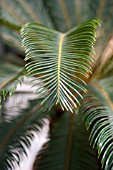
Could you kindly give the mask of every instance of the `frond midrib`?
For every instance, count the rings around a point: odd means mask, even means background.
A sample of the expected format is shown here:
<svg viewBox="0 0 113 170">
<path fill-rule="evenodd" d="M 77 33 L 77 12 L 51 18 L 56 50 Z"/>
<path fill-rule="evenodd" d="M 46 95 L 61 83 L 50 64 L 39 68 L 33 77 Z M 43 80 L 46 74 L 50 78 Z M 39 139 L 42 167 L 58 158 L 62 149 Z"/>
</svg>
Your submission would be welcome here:
<svg viewBox="0 0 113 170">
<path fill-rule="evenodd" d="M 60 73 L 61 69 L 60 71 L 61 67 L 61 63 L 62 53 L 63 42 L 65 35 L 66 34 L 61 34 L 59 40 L 58 54 L 58 92 L 57 103 L 59 103 L 60 97 Z"/>
</svg>

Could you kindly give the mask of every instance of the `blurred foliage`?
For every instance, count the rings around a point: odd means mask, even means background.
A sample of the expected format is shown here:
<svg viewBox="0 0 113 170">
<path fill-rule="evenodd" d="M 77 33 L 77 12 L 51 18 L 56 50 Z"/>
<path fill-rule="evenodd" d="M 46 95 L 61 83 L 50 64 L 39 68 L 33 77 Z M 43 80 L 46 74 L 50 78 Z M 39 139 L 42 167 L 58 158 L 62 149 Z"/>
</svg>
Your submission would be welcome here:
<svg viewBox="0 0 113 170">
<path fill-rule="evenodd" d="M 35 162 L 34 167 L 35 170 L 55 169 L 60 170 L 86 170 L 95 169 L 109 170 L 113 169 L 113 18 L 113 0 L 31 0 L 1 0 L 0 5 L 0 100 L 1 104 L 0 115 L 0 170 L 6 170 L 10 169 L 14 170 L 15 166 L 19 165 L 22 155 L 26 155 L 26 147 L 29 148 L 33 138 L 33 131 L 39 133 L 39 127 L 42 127 L 44 118 L 50 119 L 50 136 L 51 140 L 47 143 L 38 155 Z M 27 23 L 32 22 L 36 22 L 43 25 L 46 34 L 48 30 L 53 30 L 54 34 L 57 32 L 55 43 L 56 43 L 60 34 L 68 32 L 75 27 L 90 19 L 101 19 L 101 26 L 96 33 L 96 42 L 94 47 L 95 53 L 93 53 L 92 57 L 94 61 L 90 66 L 93 74 L 88 74 L 88 78 L 83 80 L 87 83 L 87 93 L 82 93 L 84 99 L 82 101 L 77 94 L 76 96 L 77 100 L 80 100 L 81 105 L 72 113 L 64 111 L 59 107 L 54 106 L 51 111 L 42 111 L 40 103 L 42 102 L 42 98 L 38 99 L 34 91 L 36 91 L 35 87 L 31 88 L 35 80 L 35 84 L 40 84 L 36 76 L 34 80 L 28 78 L 27 72 L 24 66 L 29 61 L 24 61 L 25 55 L 21 43 L 20 29 Z M 37 62 L 32 56 L 29 62 Z M 35 49 L 40 50 L 40 44 Z M 36 42 L 40 40 L 35 37 Z M 29 50 L 31 47 L 29 43 Z M 66 48 L 70 49 L 67 45 Z M 74 32 L 72 37 L 73 40 Z"/>
</svg>

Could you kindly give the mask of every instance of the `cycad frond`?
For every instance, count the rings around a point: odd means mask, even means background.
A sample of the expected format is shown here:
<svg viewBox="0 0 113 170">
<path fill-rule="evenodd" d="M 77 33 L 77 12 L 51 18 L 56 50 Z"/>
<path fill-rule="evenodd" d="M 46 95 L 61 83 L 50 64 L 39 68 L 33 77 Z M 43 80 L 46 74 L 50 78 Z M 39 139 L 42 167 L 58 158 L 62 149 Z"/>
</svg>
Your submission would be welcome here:
<svg viewBox="0 0 113 170">
<path fill-rule="evenodd" d="M 99 170 L 98 166 L 97 155 L 95 151 L 96 150 L 93 150 L 89 144 L 88 138 L 88 134 L 85 130 L 81 121 L 82 120 L 77 117 L 79 116 L 75 116 L 75 113 L 71 115 L 67 112 L 65 112 L 57 121 L 52 130 L 50 136 L 51 140 L 44 147 L 40 153 L 37 157 L 37 158 L 34 165 L 34 170 L 46 170 L 44 169 L 53 170 L 64 170 L 62 169 L 69 170 L 76 170 L 74 169 L 81 170 L 81 169 L 88 170 Z M 89 156 L 90 153 L 90 158 Z"/>
<path fill-rule="evenodd" d="M 39 23 L 43 23 L 44 24 L 52 27 L 52 23 L 47 11 L 46 10 L 44 6 L 44 4 L 43 0 L 35 0 L 31 2 L 30 0 L 17 0 L 13 1 L 7 0 L 1 0 L 1 18 L 3 18 L 11 22 L 12 23 L 22 26 L 24 24 L 28 22 L 34 21 Z"/>
<path fill-rule="evenodd" d="M 45 9 L 43 0 L 36 0 L 32 1 L 26 0 L 17 0 L 13 1 L 7 0 L 1 0 L 0 9 L 1 12 L 0 13 L 1 14 L 0 19 L 0 25 L 2 25 L 0 32 L 2 39 L 9 45 L 14 47 L 18 49 L 18 48 L 22 50 L 20 42 L 20 37 L 17 31 L 19 30 L 20 27 L 24 24 L 28 22 L 34 21 L 40 23 L 42 23 L 48 26 L 53 27 L 53 25 L 46 9 Z M 8 28 L 8 29 L 6 28 L 7 26 Z M 16 31 L 14 31 L 15 29 Z"/>
<path fill-rule="evenodd" d="M 41 79 L 39 83 L 34 85 L 39 85 L 43 86 L 37 89 L 36 93 L 41 95 L 47 95 L 43 102 L 44 104 L 44 109 L 48 108 L 50 109 L 55 104 L 60 103 L 62 109 L 64 109 L 72 111 L 80 103 L 75 95 L 79 95 L 82 98 L 80 91 L 86 91 L 85 87 L 86 85 L 84 81 L 83 82 L 84 77 L 88 78 L 89 74 L 91 71 L 92 56 L 96 33 L 96 29 L 99 24 L 99 20 L 91 20 L 79 26 L 74 28 L 68 32 L 64 34 L 50 29 L 42 25 L 35 23 L 29 23 L 24 26 L 21 31 L 22 40 L 22 44 L 26 52 L 26 56 L 25 60 L 34 59 L 36 61 L 29 62 L 26 66 L 27 71 L 29 76 L 39 76 L 35 79 Z"/>
<path fill-rule="evenodd" d="M 64 0 L 60 1 L 52 0 L 54 1 L 49 0 L 45 1 L 45 6 L 48 11 L 52 21 L 53 21 L 54 27 L 55 25 L 56 30 L 63 32 L 64 32 L 72 28 L 76 25 L 77 25 L 76 23 L 75 14 L 76 16 L 75 12 L 76 12 L 75 8 L 75 4 L 74 0 Z"/>
<path fill-rule="evenodd" d="M 7 95 L 12 95 L 16 89 L 18 84 L 21 84 L 22 83 L 26 73 L 25 71 L 26 70 L 21 67 L 17 66 L 16 66 L 12 64 L 1 63 L 3 64 L 0 67 L 0 107 L 3 99 L 4 101 Z"/>
<path fill-rule="evenodd" d="M 19 32 L 15 31 L 12 31 L 16 29 L 16 30 L 20 28 L 21 27 L 17 25 L 17 26 L 11 23 L 7 23 L 5 21 L 4 19 L 3 22 L 1 20 L 2 25 L 4 23 L 5 26 L 7 24 L 7 27 L 1 26 L 0 31 L 1 37 L 2 39 L 7 45 L 12 47 L 12 46 L 21 51 L 23 50 L 21 46 L 20 39 L 20 37 Z M 13 26 L 13 30 L 12 28 Z M 9 29 L 10 28 L 12 29 Z"/>
<path fill-rule="evenodd" d="M 83 104 L 81 107 L 81 114 L 83 114 L 83 119 L 85 122 L 87 129 L 89 129 L 91 130 L 90 137 L 90 141 L 92 145 L 98 149 L 98 155 L 101 160 L 102 168 L 102 169 L 107 170 L 111 170 L 113 167 L 113 161 L 112 163 L 113 157 L 113 115 L 113 106 L 112 102 L 109 97 L 105 90 L 99 84 L 95 84 L 95 87 L 91 86 L 89 88 L 89 92 L 85 96 Z"/>
<path fill-rule="evenodd" d="M 101 52 L 101 54 L 98 53 L 97 56 L 98 56 L 96 60 L 95 61 L 94 67 L 92 72 L 94 73 L 92 74 L 90 79 L 92 80 L 106 78 L 104 77 L 112 76 L 112 68 L 113 52 L 113 38 L 111 35 L 110 38 L 108 42 L 107 41 L 106 39 L 106 44 L 103 50 L 104 51 L 100 50 Z"/>
<path fill-rule="evenodd" d="M 0 19 L 0 25 L 4 25 L 4 26 L 9 28 L 13 30 L 19 31 L 21 28 L 21 26 L 15 24 L 8 21 L 8 20 L 1 18 Z"/>
<path fill-rule="evenodd" d="M 112 104 L 113 100 L 113 95 L 112 91 L 113 87 L 113 67 L 110 68 L 112 68 L 111 73 L 112 73 L 111 76 L 109 76 L 99 81 L 98 82 L 99 86 L 106 92 L 103 93 L 106 93 L 110 99 Z M 112 62 L 111 65 L 112 64 L 113 64 Z M 112 65 L 112 66 L 113 66 L 113 65 Z"/>
<path fill-rule="evenodd" d="M 13 115 L 13 119 L 6 121 L 2 121 L 0 125 L 0 169 L 4 170 L 8 169 L 12 170 L 15 169 L 16 166 L 19 165 L 22 156 L 26 156 L 27 154 L 27 149 L 29 148 L 34 136 L 34 132 L 39 132 L 39 127 L 43 127 L 42 126 L 44 123 L 43 118 L 48 118 L 40 109 L 40 100 L 33 100 L 29 101 L 29 105 L 26 105 L 26 103 L 20 103 L 24 105 L 24 107 L 22 110 L 18 110 L 19 105 L 18 107 L 16 104 L 16 100 L 19 100 L 17 99 L 19 98 L 15 99 L 13 105 L 10 107 L 12 107 L 12 111 L 15 110 L 17 111 L 14 113 L 13 114 L 19 114 L 19 116 L 15 116 Z M 1 110 L 3 111 L 2 112 L 6 110 L 6 108 L 5 108 Z M 22 99 L 24 96 L 25 95 L 21 95 Z M 17 107 L 16 109 L 14 108 Z"/>
</svg>

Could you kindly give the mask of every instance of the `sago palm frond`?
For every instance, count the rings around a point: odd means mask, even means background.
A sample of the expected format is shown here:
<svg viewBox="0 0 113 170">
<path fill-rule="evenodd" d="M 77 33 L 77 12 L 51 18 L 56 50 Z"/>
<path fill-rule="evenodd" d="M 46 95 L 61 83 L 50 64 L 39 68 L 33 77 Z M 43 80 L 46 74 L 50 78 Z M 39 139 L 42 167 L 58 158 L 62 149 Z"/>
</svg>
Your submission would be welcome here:
<svg viewBox="0 0 113 170">
<path fill-rule="evenodd" d="M 34 21 L 40 23 L 42 23 L 49 26 L 52 26 L 52 23 L 48 14 L 45 8 L 42 0 L 35 0 L 31 2 L 30 0 L 17 0 L 13 1 L 7 0 L 1 0 L 1 18 L 3 18 L 13 23 L 21 26 L 26 23 L 29 22 Z"/>
<path fill-rule="evenodd" d="M 54 1 L 48 0 L 44 0 L 45 3 L 44 4 L 49 13 L 49 17 L 50 16 L 55 28 L 57 29 L 55 30 L 58 30 L 62 32 L 64 32 L 71 29 L 72 28 L 73 28 L 76 24 L 77 26 L 76 21 L 75 15 L 76 16 L 75 4 L 74 0 L 63 0 L 59 1 L 53 0 Z"/>
<path fill-rule="evenodd" d="M 15 24 L 8 21 L 8 20 L 1 18 L 0 19 L 0 25 L 4 25 L 4 26 L 9 28 L 13 30 L 19 31 L 21 28 L 21 26 Z"/>
<path fill-rule="evenodd" d="M 55 0 L 51 1 L 52 0 L 32 0 L 34 1 L 26 0 L 17 0 L 13 1 L 7 0 L 2 0 L 1 3 L 1 19 L 4 20 L 4 19 L 9 21 L 10 23 L 15 24 L 21 26 L 25 23 L 33 21 L 43 24 L 52 28 L 54 27 L 55 29 L 59 31 L 64 32 L 74 27 L 78 24 L 86 21 L 93 18 L 99 18 L 101 19 L 103 24 L 99 39 L 99 44 L 101 41 L 101 43 L 103 47 L 105 43 L 109 36 L 107 35 L 111 34 L 113 23 L 111 20 L 112 12 L 112 4 L 113 6 L 112 0 L 107 1 L 105 0 L 99 1 L 97 0 L 92 2 L 88 0 L 85 1 L 81 0 L 63 0 L 59 1 Z M 5 41 L 10 40 L 13 44 L 14 46 L 18 47 L 15 42 L 14 44 L 13 42 L 14 39 L 16 43 L 16 38 L 11 39 L 12 35 L 13 36 L 12 32 L 2 28 L 3 32 L 1 31 L 2 36 Z M 102 47 L 101 49 L 97 44 L 97 46 L 99 49 L 99 51 L 102 51 Z M 1 22 L 3 26 L 4 25 L 5 27 L 5 22 Z M 17 40 L 18 42 L 18 38 L 17 36 Z"/>
<path fill-rule="evenodd" d="M 90 129 L 90 141 L 94 148 L 95 147 L 96 147 L 98 151 L 98 157 L 101 159 L 102 169 L 107 170 L 111 170 L 113 167 L 113 106 L 112 102 L 109 97 L 105 89 L 102 88 L 99 84 L 95 84 L 95 86 L 91 86 L 89 87 L 89 91 L 85 96 L 84 101 L 80 109 L 81 114 L 83 114 L 83 119 L 86 125 L 87 129 Z"/>
<path fill-rule="evenodd" d="M 71 111 L 76 108 L 78 103 L 80 106 L 80 103 L 75 95 L 79 95 L 82 98 L 80 91 L 86 91 L 86 83 L 83 81 L 85 76 L 87 79 L 91 70 L 92 56 L 96 33 L 96 29 L 99 24 L 99 20 L 91 20 L 77 27 L 76 27 L 64 34 L 46 27 L 42 25 L 35 23 L 29 23 L 24 26 L 21 31 L 22 40 L 22 44 L 24 48 L 26 53 L 26 58 L 24 59 L 29 61 L 26 68 L 29 76 L 39 76 L 35 79 L 42 79 L 35 85 L 41 85 L 41 87 L 36 89 L 37 94 L 41 95 L 47 95 L 43 102 L 44 104 L 44 109 L 48 108 L 50 109 L 54 104 L 60 103 L 62 109 L 70 110 Z M 35 59 L 35 61 L 30 61 L 28 59 Z"/>
<path fill-rule="evenodd" d="M 51 140 L 46 144 L 40 153 L 37 157 L 37 158 L 34 165 L 34 170 L 42 170 L 46 169 L 51 170 L 76 170 L 82 170 L 80 169 L 89 170 L 99 170 L 99 168 L 97 156 L 96 152 L 91 147 L 89 144 L 88 138 L 89 136 L 87 132 L 84 127 L 83 123 L 79 117 L 74 115 L 75 113 L 70 115 L 68 112 L 65 112 L 57 121 L 52 130 L 50 134 L 50 136 Z M 88 156 L 90 153 L 90 157 Z"/>
<path fill-rule="evenodd" d="M 12 64 L 2 63 L 0 66 L 0 107 L 3 99 L 4 101 L 7 95 L 12 95 L 16 89 L 18 84 L 21 84 L 23 81 L 24 77 L 26 74 L 25 69 L 19 66 L 14 65 Z"/>
<path fill-rule="evenodd" d="M 113 38 L 111 35 L 108 41 L 106 39 L 106 44 L 104 48 L 102 49 L 104 50 L 100 50 L 101 53 L 98 52 L 97 56 L 95 60 L 95 61 L 93 68 L 93 72 L 92 70 L 93 73 L 90 78 L 91 79 L 90 81 L 97 79 L 100 79 L 105 77 L 110 76 L 112 75 L 112 71 L 111 70 L 111 75 L 109 75 L 109 73 L 112 68 L 113 48 Z M 101 44 L 100 47 L 101 48 L 102 48 Z"/>
<path fill-rule="evenodd" d="M 113 54 L 110 59 L 106 62 L 99 72 L 99 74 L 97 76 L 98 79 L 107 78 L 112 77 L 113 75 Z"/>
<path fill-rule="evenodd" d="M 112 104 L 113 100 L 113 96 L 112 91 L 113 85 L 113 66 L 111 71 L 111 68 L 109 74 L 110 75 L 111 75 L 111 76 L 106 77 L 98 82 L 99 86 L 103 89 L 104 92 L 105 90 L 104 95 L 106 93 L 110 99 Z M 112 64 L 112 63 L 111 62 L 111 64 Z M 108 66 L 108 68 L 109 68 L 109 67 Z M 106 67 L 106 69 L 107 69 L 107 68 Z M 102 91 L 102 90 L 101 89 L 101 91 Z M 111 74 L 111 73 L 112 73 L 112 74 Z"/>
<path fill-rule="evenodd" d="M 48 118 L 47 113 L 46 111 L 46 114 L 41 112 L 39 102 L 40 104 L 40 100 L 33 100 L 29 101 L 29 105 L 25 103 L 24 104 L 24 108 L 20 110 L 18 110 L 18 108 L 19 106 L 16 105 L 16 100 L 19 100 L 17 99 L 19 98 L 15 99 L 13 104 L 12 107 L 12 111 L 13 111 L 13 107 L 17 107 L 15 110 L 16 110 L 14 114 L 19 114 L 19 116 L 15 116 L 13 115 L 13 119 L 6 121 L 6 120 L 1 122 L 0 125 L 0 169 L 4 170 L 11 169 L 9 170 L 14 170 L 20 162 L 22 158 L 22 156 L 27 156 L 27 149 L 29 148 L 34 137 L 34 132 L 40 133 L 39 132 L 39 127 L 43 127 L 41 126 L 45 123 L 44 122 L 43 118 Z M 6 105 L 4 109 L 2 109 L 2 113 L 6 111 Z M 23 97 L 25 96 L 20 96 Z"/>
<path fill-rule="evenodd" d="M 12 24 L 13 23 L 9 23 L 9 25 L 7 22 L 7 27 L 5 27 L 1 26 L 0 28 L 0 32 L 2 41 L 4 41 L 7 45 L 12 46 L 19 50 L 23 51 L 22 46 L 21 48 L 20 37 L 19 32 L 14 31 L 15 28 L 16 30 L 20 28 L 20 26 Z M 4 22 L 0 21 L 6 25 L 7 20 L 6 22 L 6 20 L 2 21 Z M 12 28 L 12 26 L 13 27 L 13 31 Z M 10 27 L 11 29 L 9 29 Z"/>
<path fill-rule="evenodd" d="M 18 49 L 19 48 L 22 52 L 22 49 L 20 43 L 20 37 L 17 31 L 20 29 L 22 25 L 28 22 L 35 21 L 39 23 L 42 23 L 51 27 L 53 27 L 53 25 L 47 11 L 44 6 L 44 2 L 41 0 L 35 0 L 31 2 L 32 1 L 26 0 L 17 0 L 13 1 L 7 0 L 1 0 L 0 7 L 1 14 L 0 19 L 0 25 L 2 25 L 0 31 L 1 36 L 2 38 L 8 45 L 13 46 Z M 15 29 L 16 31 L 14 31 Z M 6 28 L 7 27 L 9 28 Z"/>
</svg>

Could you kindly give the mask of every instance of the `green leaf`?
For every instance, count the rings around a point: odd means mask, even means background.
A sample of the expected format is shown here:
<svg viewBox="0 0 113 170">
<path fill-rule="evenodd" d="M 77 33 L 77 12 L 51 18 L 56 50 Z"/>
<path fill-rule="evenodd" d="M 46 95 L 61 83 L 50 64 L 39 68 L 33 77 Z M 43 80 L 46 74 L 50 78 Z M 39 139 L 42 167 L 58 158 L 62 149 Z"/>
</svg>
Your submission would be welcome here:
<svg viewBox="0 0 113 170">
<path fill-rule="evenodd" d="M 20 37 L 18 33 L 19 29 L 20 31 L 21 26 L 28 22 L 34 21 L 40 23 L 42 23 L 49 26 L 53 28 L 53 25 L 46 9 L 45 9 L 43 0 L 32 0 L 34 1 L 26 0 L 17 0 L 13 1 L 7 0 L 1 0 L 0 7 L 0 34 L 5 43 L 13 47 L 13 48 L 15 47 L 18 51 L 18 49 L 22 51 Z"/>
<path fill-rule="evenodd" d="M 6 99 L 5 98 L 8 96 L 6 95 L 12 95 L 16 89 L 18 84 L 21 84 L 23 82 L 25 75 L 26 74 L 25 69 L 22 68 L 22 67 L 11 64 L 2 63 L 0 67 L 0 106 L 1 108 L 2 101 Z"/>
<path fill-rule="evenodd" d="M 108 95 L 105 90 L 98 84 L 93 84 L 96 86 L 89 86 L 89 90 L 88 94 L 85 95 L 84 101 L 80 109 L 81 110 L 81 114 L 83 114 L 83 119 L 86 125 L 87 129 L 90 129 L 90 141 L 93 147 L 96 147 L 98 151 L 98 157 L 101 159 L 102 169 L 107 170 L 111 170 L 113 167 L 113 161 L 112 163 L 113 157 L 113 115 L 113 105 Z"/>
<path fill-rule="evenodd" d="M 21 28 L 21 26 L 13 24 L 14 23 L 11 23 L 8 21 L 4 19 L 0 18 L 0 25 L 3 25 L 13 30 L 19 31 Z"/>
<path fill-rule="evenodd" d="M 46 25 L 52 26 L 52 23 L 47 11 L 46 10 L 44 6 L 43 0 L 35 0 L 31 2 L 30 0 L 14 0 L 16 1 L 4 0 L 6 1 L 1 1 L 1 18 L 7 20 L 13 24 L 22 25 L 28 22 L 34 21 L 40 23 L 42 23 Z"/>
<path fill-rule="evenodd" d="M 70 115 L 68 112 L 64 112 L 62 116 L 57 119 L 56 123 L 52 130 L 50 134 L 51 140 L 44 147 L 40 153 L 37 157 L 37 158 L 34 165 L 34 170 L 42 170 L 46 169 L 51 170 L 78 170 L 84 169 L 85 170 L 99 170 L 98 164 L 98 160 L 96 152 L 91 147 L 88 140 L 88 134 L 85 129 L 83 123 L 81 122 L 81 118 L 78 117 L 80 116 L 75 116 L 75 113 Z"/>
<path fill-rule="evenodd" d="M 99 24 L 99 20 L 91 20 L 77 27 L 76 27 L 64 34 L 57 31 L 51 30 L 51 29 L 37 23 L 29 23 L 24 26 L 21 30 L 22 44 L 26 52 L 26 56 L 25 60 L 34 59 L 36 61 L 29 61 L 26 67 L 29 76 L 39 76 L 35 79 L 40 79 L 39 83 L 34 85 L 38 87 L 36 92 L 40 96 L 46 95 L 46 97 L 42 103 L 44 106 L 45 111 L 47 108 L 51 109 L 53 105 L 59 103 L 64 111 L 64 109 L 72 111 L 73 113 L 73 109 L 80 105 L 80 101 L 77 99 L 76 95 L 82 97 L 81 93 L 78 91 L 82 91 L 86 92 L 86 84 L 84 81 L 84 77 L 88 78 L 89 74 L 91 71 L 92 56 L 96 33 L 96 29 Z"/>
<path fill-rule="evenodd" d="M 10 105 L 6 103 L 5 107 L 2 110 L 3 113 L 1 114 L 6 114 L 7 116 L 13 113 L 13 117 L 10 119 L 9 120 L 6 116 L 5 119 L 0 124 L 0 169 L 5 170 L 9 169 L 11 170 L 15 169 L 16 166 L 18 166 L 23 156 L 27 156 L 27 149 L 29 148 L 34 137 L 34 132 L 38 132 L 38 134 L 40 130 L 39 128 L 43 126 L 44 122 L 43 118 L 49 118 L 49 114 L 51 114 L 51 112 L 45 112 L 45 113 L 40 110 L 40 101 L 42 100 L 32 100 L 28 102 L 28 99 L 26 102 L 26 94 L 22 94 L 21 92 L 20 96 L 21 100 L 20 105 L 22 105 L 22 107 L 18 105 L 19 95 L 15 96 L 15 100 L 14 100 L 12 105 Z M 11 101 L 12 95 L 9 99 L 11 103 Z M 6 113 L 10 110 L 11 110 L 11 113 Z M 9 108 L 9 110 L 8 107 L 12 107 L 12 109 Z"/>
<path fill-rule="evenodd" d="M 74 0 L 63 0 L 59 1 L 55 0 L 45 0 L 45 6 L 48 11 L 52 21 L 56 29 L 56 30 L 61 31 L 63 32 L 68 30 L 75 26 L 76 21 L 76 17 L 75 17 L 76 15 L 75 4 Z"/>
</svg>

